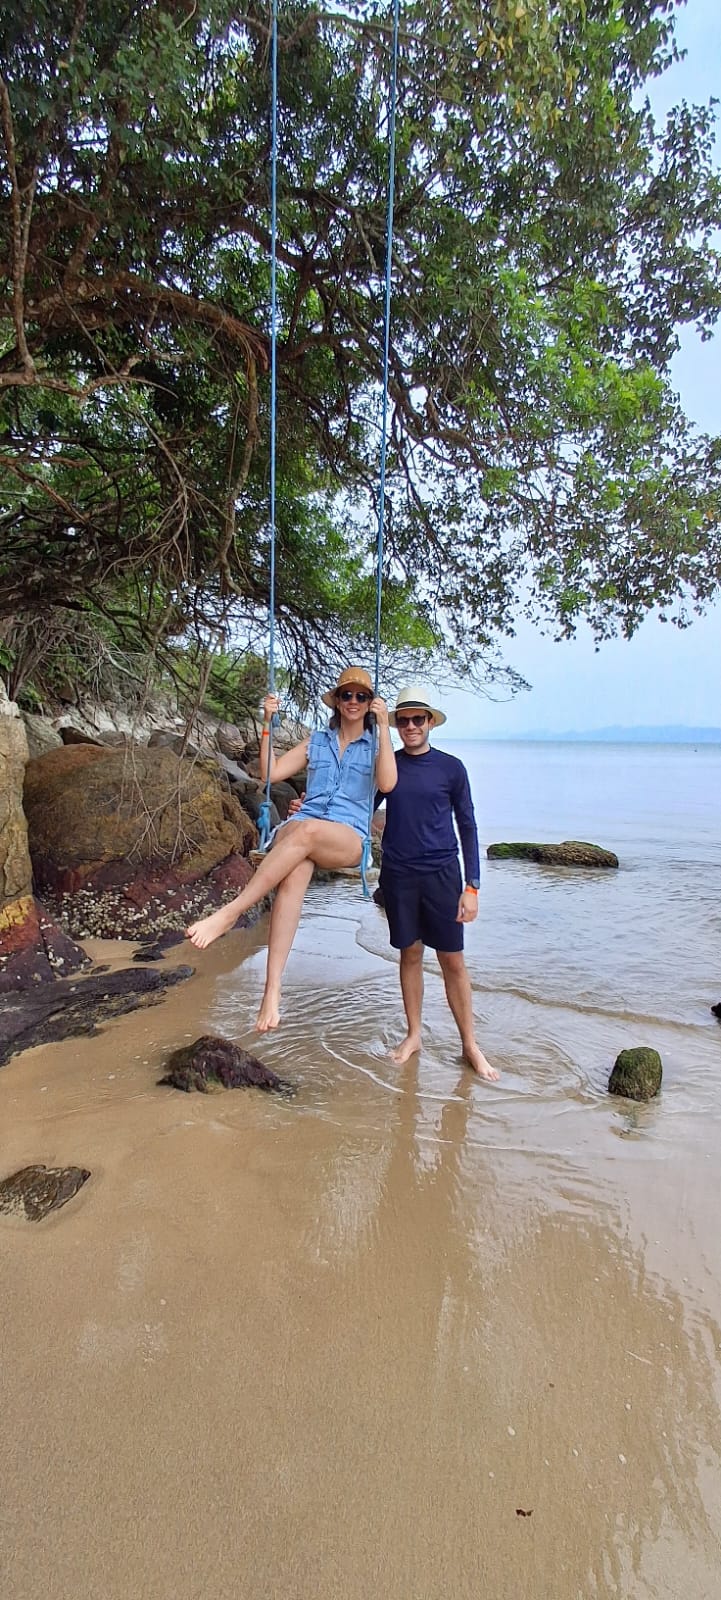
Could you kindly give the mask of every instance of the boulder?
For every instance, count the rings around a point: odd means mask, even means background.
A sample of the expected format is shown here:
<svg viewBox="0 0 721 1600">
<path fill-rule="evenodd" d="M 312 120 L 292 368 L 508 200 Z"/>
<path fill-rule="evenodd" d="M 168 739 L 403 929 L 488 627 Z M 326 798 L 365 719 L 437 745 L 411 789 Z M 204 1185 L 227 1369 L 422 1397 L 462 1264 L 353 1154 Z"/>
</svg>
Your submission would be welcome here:
<svg viewBox="0 0 721 1600">
<path fill-rule="evenodd" d="M 219 751 L 227 758 L 235 762 L 241 761 L 246 747 L 246 741 L 237 725 L 221 721 L 217 727 L 215 735 Z"/>
<path fill-rule="evenodd" d="M 294 1092 L 291 1083 L 279 1077 L 261 1061 L 230 1041 L 218 1036 L 201 1036 L 193 1044 L 179 1048 L 170 1056 L 166 1073 L 158 1080 L 161 1085 L 169 1085 L 188 1092 L 195 1090 L 205 1093 L 215 1090 L 245 1087 L 256 1087 L 262 1090 L 289 1094 Z"/>
<path fill-rule="evenodd" d="M 638 1101 L 647 1101 L 657 1095 L 660 1089 L 662 1080 L 662 1059 L 656 1050 L 648 1047 L 636 1047 L 624 1050 L 617 1056 L 608 1084 L 609 1093 Z"/>
<path fill-rule="evenodd" d="M 257 842 L 257 829 L 213 761 L 179 759 L 170 749 L 134 746 L 129 750 L 99 746 L 65 746 L 27 765 L 25 803 L 35 880 L 46 903 L 74 938 L 100 937 L 137 939 L 187 925 L 245 887 L 253 872 L 246 858 Z"/>
<path fill-rule="evenodd" d="M 250 776 L 238 763 L 218 752 L 215 757 L 218 766 L 226 775 L 234 786 L 240 789 L 255 792 L 260 788 L 259 780 Z"/>
<path fill-rule="evenodd" d="M 520 842 L 498 843 L 487 846 L 487 856 L 489 860 L 519 859 L 545 865 L 608 869 L 619 867 L 619 861 L 615 853 L 593 844 L 581 841 L 565 841 L 557 844 Z"/>
<path fill-rule="evenodd" d="M 281 821 L 287 819 L 290 804 L 299 797 L 297 791 L 291 783 L 282 782 L 271 784 L 270 793 L 272 802 L 277 809 Z"/>
<path fill-rule="evenodd" d="M 130 752 L 105 746 L 81 745 L 61 748 L 29 763 L 25 775 L 25 810 L 36 886 L 40 889 L 76 889 L 89 879 L 116 883 L 129 877 L 140 862 L 172 867 L 180 880 L 196 881 L 234 851 L 251 847 L 252 826 L 237 802 L 203 763 L 179 759 L 170 749 L 139 747 Z"/>
<path fill-rule="evenodd" d="M 176 729 L 156 729 L 150 735 L 147 742 L 147 747 L 151 749 L 162 748 L 168 748 L 179 756 L 196 757 L 200 754 L 200 747 L 191 740 L 186 740 L 184 733 L 180 732 Z M 209 755 L 211 750 L 207 747 L 204 754 Z"/>
<path fill-rule="evenodd" d="M 259 820 L 261 805 L 266 797 L 263 790 L 254 791 L 248 790 L 243 792 L 242 801 L 243 809 L 256 825 Z M 278 826 L 281 819 L 277 808 L 271 799 L 270 806 L 270 824 L 272 829 Z"/>
<path fill-rule="evenodd" d="M 47 719 L 37 714 L 23 713 L 22 718 L 26 730 L 29 759 L 34 759 L 39 756 L 45 754 L 50 750 L 61 747 L 63 742 L 58 732 Z"/>
<path fill-rule="evenodd" d="M 101 741 L 72 725 L 63 725 L 57 730 L 63 745 L 75 745 L 88 744 L 97 746 Z"/>
</svg>

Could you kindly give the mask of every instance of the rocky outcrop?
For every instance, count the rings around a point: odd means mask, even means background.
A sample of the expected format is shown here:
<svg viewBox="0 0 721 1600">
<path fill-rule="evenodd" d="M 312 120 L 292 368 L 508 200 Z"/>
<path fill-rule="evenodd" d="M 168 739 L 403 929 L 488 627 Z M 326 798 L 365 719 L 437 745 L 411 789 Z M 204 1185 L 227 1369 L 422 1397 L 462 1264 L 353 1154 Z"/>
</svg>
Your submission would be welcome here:
<svg viewBox="0 0 721 1600">
<path fill-rule="evenodd" d="M 33 759 L 48 752 L 49 750 L 61 747 L 63 741 L 59 733 L 45 717 L 36 714 L 24 712 L 22 716 L 27 738 L 28 750 L 28 758 Z"/>
<path fill-rule="evenodd" d="M 648 1101 L 659 1093 L 662 1080 L 662 1062 L 657 1050 L 647 1047 L 636 1047 L 624 1050 L 617 1056 L 608 1084 L 608 1093 L 638 1101 Z"/>
<path fill-rule="evenodd" d="M 34 896 L 26 820 L 23 808 L 23 783 L 28 754 L 26 731 L 22 720 L 0 684 L 0 857 L 0 995 L 21 991 L 54 976 L 57 972 L 71 973 L 87 963 L 86 955 L 66 935 Z"/>
<path fill-rule="evenodd" d="M 581 841 L 566 841 L 556 844 L 517 842 L 491 844 L 487 848 L 487 857 L 491 860 L 518 859 L 545 865 L 605 869 L 618 868 L 619 861 L 615 853 L 593 844 Z"/>
<path fill-rule="evenodd" d="M 28 758 L 28 748 L 25 728 L 14 703 L 10 701 L 0 681 L 0 911 L 32 894 L 32 871 L 28 848 L 27 828 L 22 805 L 24 773 Z"/>
</svg>

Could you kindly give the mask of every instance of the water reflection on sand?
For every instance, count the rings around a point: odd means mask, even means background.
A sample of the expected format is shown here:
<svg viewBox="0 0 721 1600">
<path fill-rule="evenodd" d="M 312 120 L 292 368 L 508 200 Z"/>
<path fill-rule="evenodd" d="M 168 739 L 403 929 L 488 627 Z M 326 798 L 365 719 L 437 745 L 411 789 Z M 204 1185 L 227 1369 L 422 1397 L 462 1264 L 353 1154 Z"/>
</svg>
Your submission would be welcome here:
<svg viewBox="0 0 721 1600">
<path fill-rule="evenodd" d="M 265 1059 L 300 1087 L 293 1105 L 251 1095 L 187 1096 L 155 1087 L 165 1053 L 187 1035 L 217 1029 L 247 1044 L 262 982 L 261 933 L 230 938 L 198 962 L 198 975 L 164 1006 L 118 1020 L 105 1035 L 33 1052 L 0 1073 L 4 1168 L 32 1159 L 87 1162 L 94 1174 L 76 1203 L 38 1230 L 0 1229 L 3 1279 L 2 1507 L 7 1593 L 17 1600 L 153 1595 L 153 1600 L 255 1600 L 278 1595 L 310 1600 L 570 1599 L 618 1594 L 628 1600 L 707 1600 L 716 1593 L 721 1510 L 719 1355 L 721 1348 L 713 1113 L 699 1116 L 706 1068 L 699 1054 L 683 1080 L 671 1066 L 661 1101 L 632 1111 L 604 1096 L 602 1061 L 614 1044 L 615 1019 L 554 1026 L 536 1046 L 522 999 L 478 995 L 481 1043 L 504 1070 L 499 1086 L 481 1085 L 463 1070 L 438 979 L 429 963 L 424 1054 L 400 1068 L 386 1054 L 400 1030 L 396 967 L 376 942 L 378 923 L 348 890 L 314 889 L 288 973 L 284 1027 L 261 1047 Z"/>
</svg>

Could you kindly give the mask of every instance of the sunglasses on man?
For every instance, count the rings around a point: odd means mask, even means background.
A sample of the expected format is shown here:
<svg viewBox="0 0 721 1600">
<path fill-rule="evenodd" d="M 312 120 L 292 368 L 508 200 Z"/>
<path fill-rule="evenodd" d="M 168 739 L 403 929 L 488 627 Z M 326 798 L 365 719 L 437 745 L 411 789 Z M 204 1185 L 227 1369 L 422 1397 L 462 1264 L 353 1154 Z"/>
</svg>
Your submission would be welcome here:
<svg viewBox="0 0 721 1600">
<path fill-rule="evenodd" d="M 373 697 L 371 692 L 365 690 L 343 689 L 338 692 L 338 699 L 344 703 L 349 703 L 355 701 L 362 703 L 367 703 L 371 701 Z"/>
<path fill-rule="evenodd" d="M 411 727 L 420 728 L 428 719 L 428 712 L 405 715 L 396 713 L 395 721 L 398 729 Z"/>
</svg>

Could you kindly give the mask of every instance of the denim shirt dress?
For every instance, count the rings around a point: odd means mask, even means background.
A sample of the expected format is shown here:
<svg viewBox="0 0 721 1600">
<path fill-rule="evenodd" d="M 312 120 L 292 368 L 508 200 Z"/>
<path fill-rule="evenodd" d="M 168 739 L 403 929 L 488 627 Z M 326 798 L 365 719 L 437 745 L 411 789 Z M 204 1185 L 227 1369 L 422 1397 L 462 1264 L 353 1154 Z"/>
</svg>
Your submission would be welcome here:
<svg viewBox="0 0 721 1600">
<path fill-rule="evenodd" d="M 337 731 L 330 729 L 314 731 L 309 742 L 307 793 L 296 818 L 320 818 L 349 825 L 364 839 L 368 831 L 371 794 L 374 740 L 371 732 L 367 730 L 357 739 L 348 744 L 341 758 Z"/>
</svg>

